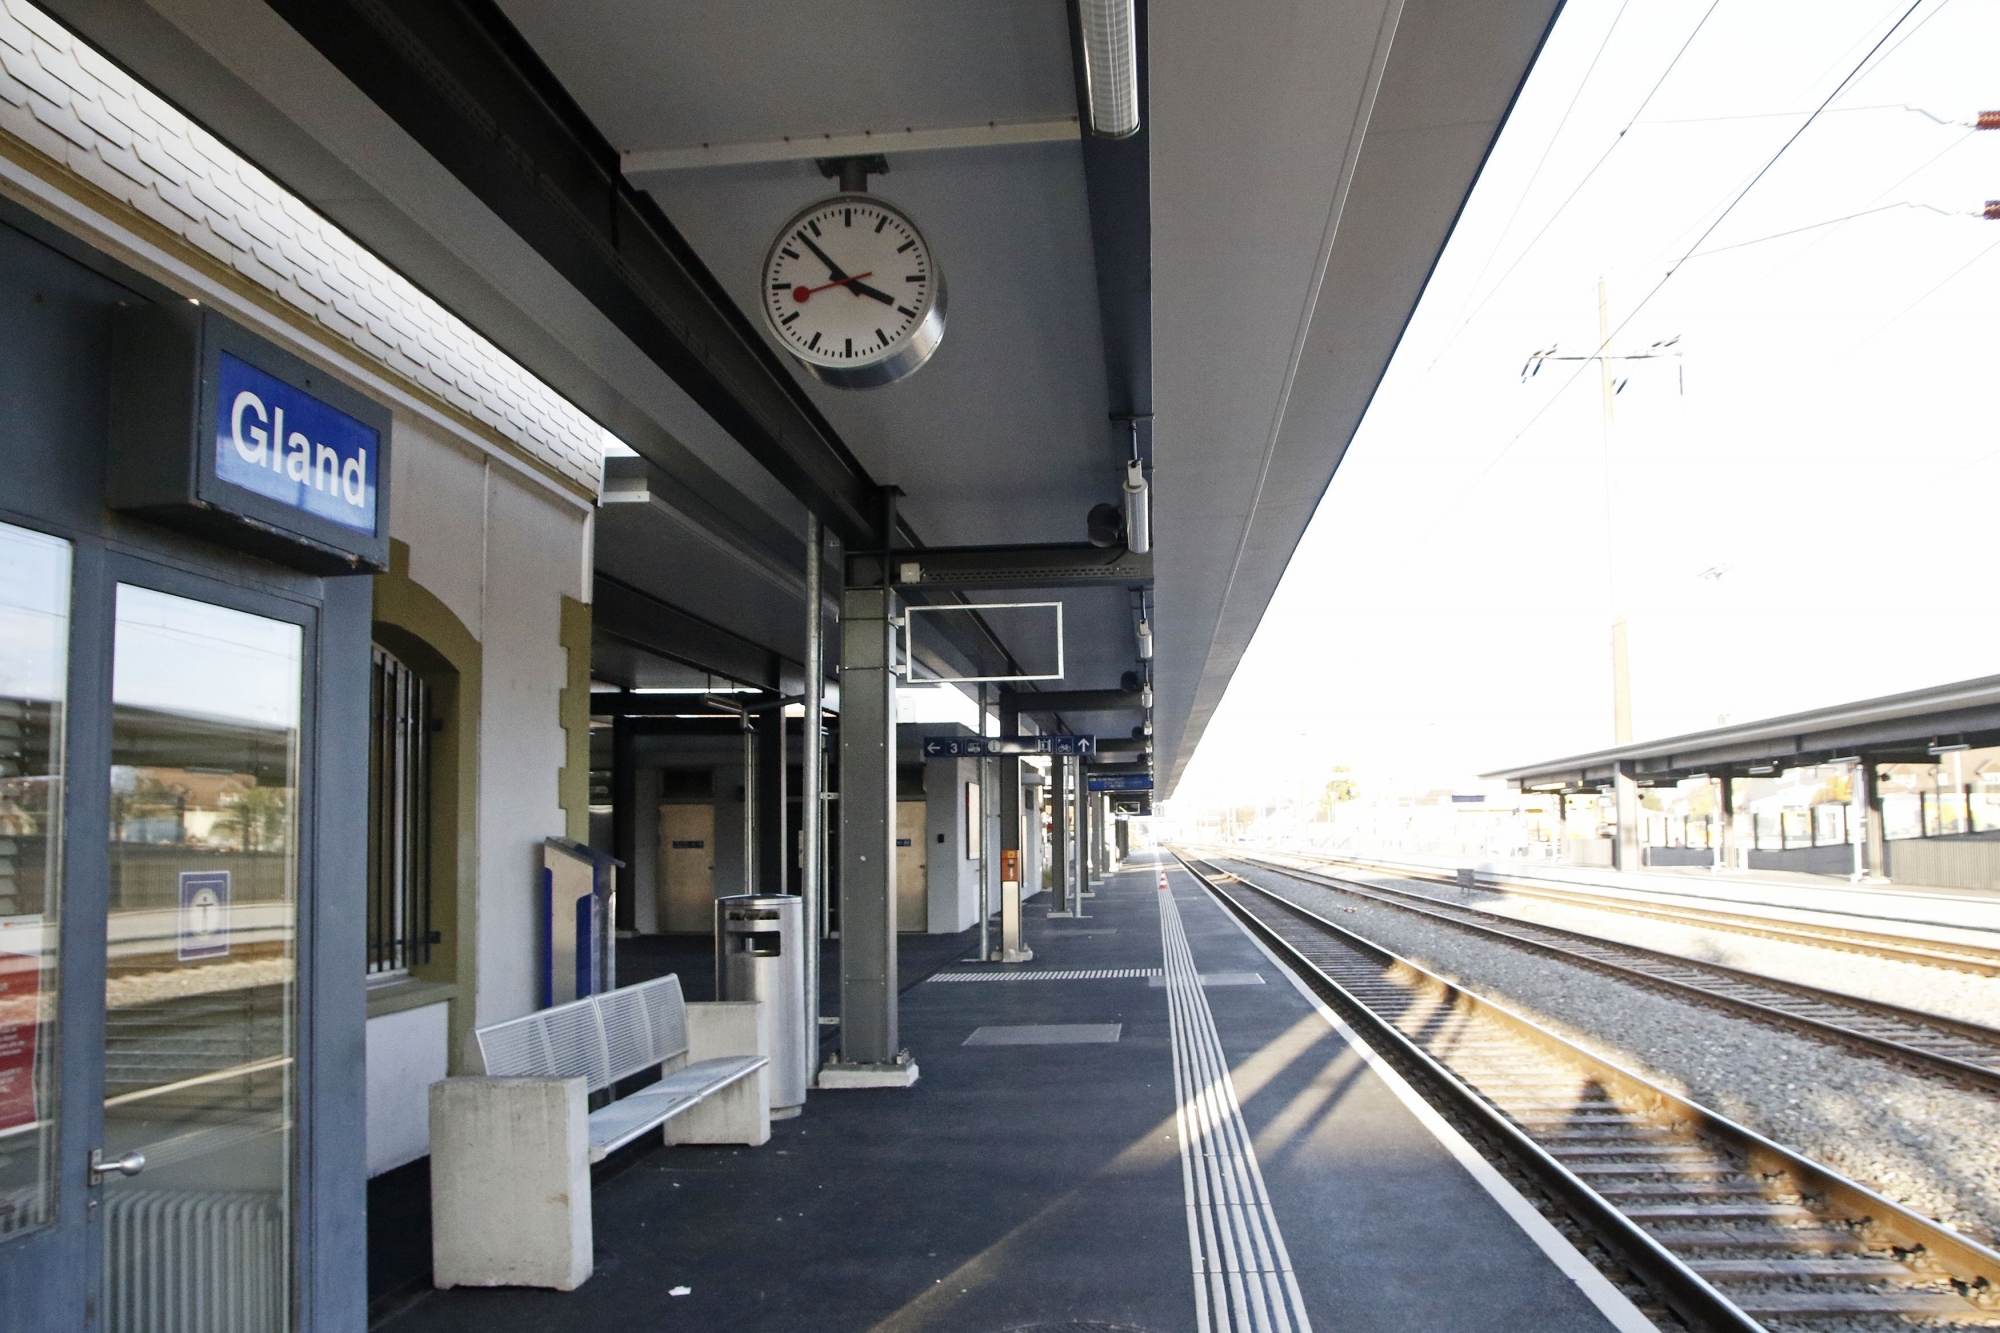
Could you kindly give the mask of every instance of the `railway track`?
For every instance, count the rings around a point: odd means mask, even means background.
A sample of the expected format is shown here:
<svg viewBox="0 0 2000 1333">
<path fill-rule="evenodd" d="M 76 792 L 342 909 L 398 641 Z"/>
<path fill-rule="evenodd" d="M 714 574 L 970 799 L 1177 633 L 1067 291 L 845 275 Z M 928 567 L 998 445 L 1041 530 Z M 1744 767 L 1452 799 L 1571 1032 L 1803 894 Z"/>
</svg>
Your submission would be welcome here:
<svg viewBox="0 0 2000 1333">
<path fill-rule="evenodd" d="M 1267 890 L 1183 857 L 1183 864 L 1283 957 L 1386 1057 L 1454 1118 L 1514 1165 L 1684 1322 L 1702 1333 L 1804 1330 L 1855 1331 L 2000 1325 L 2000 1255 L 1720 1116 L 1649 1082 Z"/>
<path fill-rule="evenodd" d="M 1591 893 L 1584 890 L 1525 883 L 1505 875 L 1483 875 L 1481 885 L 1514 896 L 1643 917 L 1793 943 L 1807 944 L 1987 976 L 2000 975 L 2000 950 L 1951 941 L 1921 940 L 1893 933 L 1802 921 L 1786 921 L 1757 914 L 1679 904 L 1649 903 L 1633 897 Z M 1457 885 L 1452 875 L 1409 867 L 1291 852 L 1282 859 L 1330 868 L 1377 873 L 1410 881 Z M 1276 863 L 1277 858 L 1242 857 L 1246 859 Z"/>
<path fill-rule="evenodd" d="M 1434 920 L 1770 1022 L 1782 1024 L 1989 1092 L 2000 1091 L 2000 1030 L 1981 1025 L 1607 939 L 1571 929 L 1529 922 L 1447 902 L 1426 894 L 1357 882 L 1248 857 L 1232 856 L 1222 860 L 1242 863 Z"/>
</svg>

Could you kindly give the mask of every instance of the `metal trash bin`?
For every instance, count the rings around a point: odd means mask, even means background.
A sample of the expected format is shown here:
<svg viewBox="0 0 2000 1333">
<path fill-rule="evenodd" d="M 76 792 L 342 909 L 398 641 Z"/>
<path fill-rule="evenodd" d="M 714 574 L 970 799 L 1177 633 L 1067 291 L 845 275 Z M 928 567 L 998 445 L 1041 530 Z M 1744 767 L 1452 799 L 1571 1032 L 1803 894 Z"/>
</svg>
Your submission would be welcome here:
<svg viewBox="0 0 2000 1333">
<path fill-rule="evenodd" d="M 760 1024 L 770 1063 L 767 1075 L 772 1119 L 799 1115 L 807 1093 L 807 1055 L 803 987 L 804 940 L 801 898 L 795 895 L 737 895 L 716 899 L 716 959 L 717 999 L 730 1001 L 763 1000 Z"/>
</svg>

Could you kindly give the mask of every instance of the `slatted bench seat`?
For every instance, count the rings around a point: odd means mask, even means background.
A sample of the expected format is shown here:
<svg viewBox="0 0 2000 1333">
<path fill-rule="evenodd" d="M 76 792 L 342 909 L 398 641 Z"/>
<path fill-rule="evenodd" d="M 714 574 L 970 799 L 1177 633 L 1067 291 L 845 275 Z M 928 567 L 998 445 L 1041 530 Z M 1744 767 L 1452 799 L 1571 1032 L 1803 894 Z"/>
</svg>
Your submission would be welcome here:
<svg viewBox="0 0 2000 1333">
<path fill-rule="evenodd" d="M 758 1002 L 684 1003 L 678 978 L 670 976 L 478 1029 L 474 1035 L 484 1074 L 439 1081 L 430 1088 L 435 1285 L 523 1285 L 572 1290 L 590 1275 L 592 1260 L 589 1165 L 649 1132 L 660 1131 L 665 1143 L 763 1144 L 769 1137 L 767 1053 L 760 1049 Z M 657 1066 L 662 1079 L 590 1112 L 588 1096 Z"/>
</svg>

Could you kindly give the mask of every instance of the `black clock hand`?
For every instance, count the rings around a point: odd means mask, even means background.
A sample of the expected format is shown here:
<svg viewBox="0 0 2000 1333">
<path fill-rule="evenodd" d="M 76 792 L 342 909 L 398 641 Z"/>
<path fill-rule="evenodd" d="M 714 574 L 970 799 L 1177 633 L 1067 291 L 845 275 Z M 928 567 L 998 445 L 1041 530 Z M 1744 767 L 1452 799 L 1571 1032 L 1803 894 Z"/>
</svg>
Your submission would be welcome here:
<svg viewBox="0 0 2000 1333">
<path fill-rule="evenodd" d="M 802 229 L 796 233 L 798 238 L 827 268 L 831 279 L 837 282 L 847 281 L 847 274 L 819 247 L 808 237 L 805 231 Z"/>
<path fill-rule="evenodd" d="M 894 299 L 880 290 L 856 281 L 850 280 L 843 270 L 819 247 L 808 237 L 803 229 L 795 235 L 826 267 L 833 282 L 846 284 L 849 289 L 858 295 L 866 295 L 884 304 L 893 305 Z"/>
</svg>

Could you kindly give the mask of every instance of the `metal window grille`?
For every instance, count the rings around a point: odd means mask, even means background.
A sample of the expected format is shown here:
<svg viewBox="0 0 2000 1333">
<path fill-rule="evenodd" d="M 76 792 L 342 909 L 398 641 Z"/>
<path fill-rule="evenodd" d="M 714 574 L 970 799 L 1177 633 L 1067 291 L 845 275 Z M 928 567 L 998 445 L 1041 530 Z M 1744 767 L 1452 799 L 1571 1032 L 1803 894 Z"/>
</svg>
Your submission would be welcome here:
<svg viewBox="0 0 2000 1333">
<path fill-rule="evenodd" d="M 368 972 L 371 976 L 392 975 L 429 961 L 434 935 L 431 924 L 431 740 L 433 727 L 430 691 L 421 679 L 394 655 L 376 644 L 372 650 L 370 729 Z"/>
</svg>

